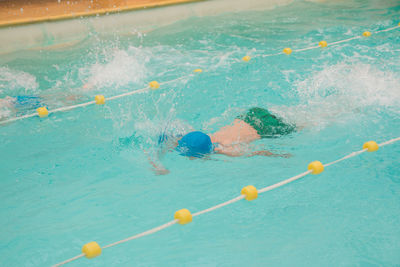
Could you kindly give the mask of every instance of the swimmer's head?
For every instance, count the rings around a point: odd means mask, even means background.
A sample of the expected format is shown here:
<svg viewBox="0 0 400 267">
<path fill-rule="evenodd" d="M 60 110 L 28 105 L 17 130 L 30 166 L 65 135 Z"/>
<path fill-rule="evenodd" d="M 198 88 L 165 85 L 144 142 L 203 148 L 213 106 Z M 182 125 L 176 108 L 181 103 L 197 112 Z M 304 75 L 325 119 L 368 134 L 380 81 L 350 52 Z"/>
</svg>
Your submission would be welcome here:
<svg viewBox="0 0 400 267">
<path fill-rule="evenodd" d="M 210 138 L 208 135 L 198 131 L 194 131 L 189 133 L 185 135 L 178 141 L 178 145 L 175 149 L 182 155 L 192 157 L 201 157 L 212 152 L 213 148 L 213 146 Z"/>
</svg>

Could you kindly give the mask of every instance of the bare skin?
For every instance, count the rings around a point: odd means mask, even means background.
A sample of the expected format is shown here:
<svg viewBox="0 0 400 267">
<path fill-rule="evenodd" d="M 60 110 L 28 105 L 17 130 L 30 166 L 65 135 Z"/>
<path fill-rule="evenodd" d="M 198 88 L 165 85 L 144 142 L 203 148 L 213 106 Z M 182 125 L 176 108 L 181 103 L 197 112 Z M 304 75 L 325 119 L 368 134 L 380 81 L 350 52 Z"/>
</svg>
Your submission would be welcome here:
<svg viewBox="0 0 400 267">
<path fill-rule="evenodd" d="M 223 127 L 218 131 L 210 135 L 212 143 L 218 143 L 218 146 L 214 149 L 217 153 L 235 157 L 244 155 L 244 151 L 240 148 L 245 144 L 248 144 L 253 141 L 257 140 L 261 138 L 255 129 L 244 121 L 239 119 L 235 119 L 233 123 L 229 125 Z"/>
<path fill-rule="evenodd" d="M 269 151 L 265 150 L 259 151 L 255 151 L 248 153 L 243 147 L 256 140 L 261 139 L 260 135 L 257 132 L 252 126 L 240 119 L 235 119 L 233 123 L 222 128 L 218 131 L 210 135 L 211 141 L 218 144 L 214 151 L 219 154 L 223 154 L 227 156 L 235 157 L 244 156 L 258 156 L 256 155 L 265 156 L 290 157 L 290 154 L 275 154 Z"/>
</svg>

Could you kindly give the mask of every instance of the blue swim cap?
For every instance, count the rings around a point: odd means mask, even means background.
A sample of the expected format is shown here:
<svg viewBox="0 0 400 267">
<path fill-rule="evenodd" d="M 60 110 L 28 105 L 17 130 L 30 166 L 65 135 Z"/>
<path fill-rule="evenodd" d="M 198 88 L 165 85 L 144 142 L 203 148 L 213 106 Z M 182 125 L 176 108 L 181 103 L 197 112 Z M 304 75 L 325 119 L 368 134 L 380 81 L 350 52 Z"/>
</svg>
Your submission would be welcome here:
<svg viewBox="0 0 400 267">
<path fill-rule="evenodd" d="M 185 135 L 178 141 L 178 145 L 175 149 L 182 155 L 192 157 L 200 157 L 204 156 L 204 155 L 212 152 L 213 148 L 213 146 L 211 140 L 209 136 L 199 131 L 195 131 L 189 133 Z"/>
</svg>

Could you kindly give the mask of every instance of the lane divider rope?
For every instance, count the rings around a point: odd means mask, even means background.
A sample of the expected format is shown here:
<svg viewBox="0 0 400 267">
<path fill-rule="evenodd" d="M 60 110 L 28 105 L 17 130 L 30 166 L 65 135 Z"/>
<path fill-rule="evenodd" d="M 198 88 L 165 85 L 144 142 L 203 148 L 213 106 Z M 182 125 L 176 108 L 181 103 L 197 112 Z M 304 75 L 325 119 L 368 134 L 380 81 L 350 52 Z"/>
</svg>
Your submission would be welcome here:
<svg viewBox="0 0 400 267">
<path fill-rule="evenodd" d="M 322 42 L 325 42 L 325 47 L 329 45 L 330 46 L 348 42 L 354 40 L 369 37 L 373 34 L 377 34 L 382 32 L 386 32 L 394 30 L 400 28 L 400 22 L 399 25 L 385 29 L 373 32 L 364 32 L 363 35 L 356 36 L 341 40 L 333 42 L 328 43 L 324 41 Z M 286 54 L 289 54 L 293 52 L 300 52 L 315 49 L 320 49 L 322 45 L 318 45 L 316 46 L 312 46 L 304 48 L 294 49 L 285 50 L 289 48 L 285 48 L 282 52 L 269 54 L 256 55 L 253 57 L 269 57 Z M 365 36 L 364 33 L 369 33 L 369 35 Z M 248 61 L 251 59 L 247 58 L 248 60 L 243 59 L 243 60 Z"/>
<path fill-rule="evenodd" d="M 149 86 L 133 91 L 105 98 L 104 96 L 100 95 L 95 97 L 102 97 L 100 102 L 96 101 L 91 101 L 84 103 L 63 107 L 51 110 L 47 110 L 47 107 L 42 107 L 37 110 L 37 113 L 34 113 L 12 118 L 6 120 L 0 121 L 0 125 L 2 125 L 13 122 L 37 116 L 42 117 L 47 117 L 50 113 L 63 112 L 78 108 L 87 106 L 95 104 L 103 104 L 108 101 L 132 95 L 145 92 L 149 89 L 153 89 L 154 90 L 158 89 L 160 85 L 163 85 L 187 78 L 191 77 L 195 74 L 189 74 L 191 75 L 186 75 L 179 78 L 164 82 L 160 83 L 156 82 L 157 81 L 150 82 Z M 314 46 L 292 50 L 291 48 L 285 48 L 282 52 L 270 54 L 256 55 L 253 57 L 268 57 L 280 55 L 285 54 L 290 54 L 293 52 L 298 52 L 325 47 L 329 44 L 326 41 L 321 41 L 318 46 Z M 351 41 L 353 40 L 371 36 L 372 32 L 365 32 L 361 35 L 330 43 L 329 43 L 330 46 Z M 374 34 L 391 31 L 400 28 L 400 23 L 396 26 L 385 29 L 373 32 Z M 242 58 L 242 60 L 247 62 L 251 60 L 250 56 L 247 55 Z M 204 72 L 200 69 L 195 69 L 193 73 L 199 73 Z M 157 86 L 153 87 L 152 85 L 154 82 Z"/>
<path fill-rule="evenodd" d="M 50 110 L 45 109 L 48 113 L 43 117 L 47 117 L 47 115 L 54 113 L 67 111 L 81 107 L 97 104 L 95 99 L 94 101 L 89 101 L 84 103 L 63 107 Z M 111 101 L 119 98 L 146 92 L 150 89 L 157 89 L 159 88 L 154 88 L 150 85 L 143 88 L 117 95 L 105 98 L 103 104 L 107 101 Z M 0 121 L 0 125 L 5 124 L 23 119 L 32 117 L 40 115 L 40 114 L 39 110 L 38 113 L 34 113 L 21 116 L 2 121 Z M 193 73 L 188 75 L 184 76 L 178 78 L 163 82 L 160 83 L 156 82 L 158 86 L 167 84 L 181 80 L 192 77 Z M 105 96 L 100 95 L 103 97 Z"/>
<path fill-rule="evenodd" d="M 175 213 L 174 220 L 151 229 L 119 241 L 112 243 L 101 248 L 96 242 L 91 242 L 84 245 L 82 249 L 83 253 L 52 266 L 55 267 L 71 262 L 85 256 L 88 258 L 93 258 L 99 256 L 103 249 L 109 248 L 138 238 L 153 234 L 157 232 L 172 226 L 177 223 L 182 224 L 186 224 L 191 222 L 192 218 L 215 210 L 234 203 L 243 199 L 251 201 L 257 198 L 259 194 L 267 192 L 297 180 L 309 174 L 319 174 L 324 171 L 324 167 L 327 167 L 356 156 L 367 151 L 372 152 L 376 151 L 381 147 L 400 141 L 400 136 L 378 144 L 372 140 L 364 143 L 362 150 L 353 152 L 337 160 L 324 164 L 318 161 L 311 162 L 308 166 L 308 170 L 307 171 L 277 183 L 257 190 L 254 186 L 250 185 L 243 188 L 240 196 L 206 209 L 192 214 L 186 209 L 179 210 Z"/>
</svg>

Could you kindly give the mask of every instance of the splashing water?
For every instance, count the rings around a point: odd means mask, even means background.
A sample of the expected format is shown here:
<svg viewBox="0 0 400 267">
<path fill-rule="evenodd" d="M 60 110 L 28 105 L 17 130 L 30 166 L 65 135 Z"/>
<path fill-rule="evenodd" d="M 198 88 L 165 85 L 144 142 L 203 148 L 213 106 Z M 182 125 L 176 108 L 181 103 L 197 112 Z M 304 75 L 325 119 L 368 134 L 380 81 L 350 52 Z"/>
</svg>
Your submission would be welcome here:
<svg viewBox="0 0 400 267">
<path fill-rule="evenodd" d="M 308 78 L 294 84 L 298 97 L 299 104 L 294 106 L 273 107 L 272 110 L 285 117 L 290 121 L 296 122 L 297 125 L 302 125 L 323 127 L 329 123 L 341 121 L 347 117 L 351 119 L 353 114 L 368 114 L 383 109 L 396 113 L 400 113 L 400 93 L 399 95 L 400 81 L 398 75 L 388 70 L 382 71 L 371 65 L 358 62 L 348 62 L 324 67 L 323 71 L 318 71 L 314 73 Z"/>
<path fill-rule="evenodd" d="M 147 72 L 145 65 L 149 60 L 150 55 L 146 54 L 141 48 L 131 47 L 126 50 L 114 49 L 107 54 L 105 59 L 106 63 L 101 63 L 97 62 L 88 68 L 83 68 L 79 71 L 81 76 L 89 76 L 86 88 L 91 89 L 95 88 L 97 90 L 111 87 L 116 89 L 120 87 L 143 85 L 143 80 Z"/>
<path fill-rule="evenodd" d="M 33 94 L 37 93 L 38 86 L 38 82 L 36 81 L 36 77 L 28 73 L 22 71 L 16 70 L 11 69 L 7 67 L 0 67 L 0 96 L 4 94 L 10 95 L 25 94 Z"/>
</svg>

